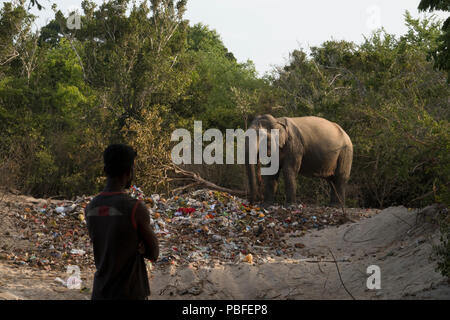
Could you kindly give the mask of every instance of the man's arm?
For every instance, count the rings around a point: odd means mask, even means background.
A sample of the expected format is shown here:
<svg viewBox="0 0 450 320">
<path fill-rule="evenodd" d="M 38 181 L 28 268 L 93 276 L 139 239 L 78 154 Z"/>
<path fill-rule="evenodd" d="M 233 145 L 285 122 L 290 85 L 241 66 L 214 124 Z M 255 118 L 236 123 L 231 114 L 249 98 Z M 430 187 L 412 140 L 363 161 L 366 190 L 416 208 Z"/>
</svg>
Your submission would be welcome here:
<svg viewBox="0 0 450 320">
<path fill-rule="evenodd" d="M 135 214 L 135 218 L 137 229 L 142 237 L 143 238 L 145 250 L 144 257 L 154 262 L 158 259 L 159 253 L 159 243 L 157 238 L 150 225 L 150 214 L 148 210 L 144 204 L 140 201 L 137 206 Z"/>
</svg>

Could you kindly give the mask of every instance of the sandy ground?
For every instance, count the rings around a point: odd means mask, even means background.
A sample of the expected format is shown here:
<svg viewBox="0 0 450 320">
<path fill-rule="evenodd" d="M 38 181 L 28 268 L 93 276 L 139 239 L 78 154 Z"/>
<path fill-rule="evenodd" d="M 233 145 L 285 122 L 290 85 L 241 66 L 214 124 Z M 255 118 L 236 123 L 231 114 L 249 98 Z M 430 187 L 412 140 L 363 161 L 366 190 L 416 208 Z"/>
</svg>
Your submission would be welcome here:
<svg viewBox="0 0 450 320">
<path fill-rule="evenodd" d="M 439 234 L 435 225 L 425 222 L 424 215 L 417 210 L 409 210 L 403 207 L 390 207 L 373 216 L 339 226 L 311 231 L 301 238 L 298 234 L 285 234 L 287 242 L 291 244 L 300 243 L 292 258 L 269 257 L 268 262 L 253 265 L 243 262 L 236 264 L 224 264 L 218 263 L 214 266 L 191 266 L 179 267 L 173 266 L 163 269 L 155 269 L 151 273 L 150 285 L 152 293 L 150 299 L 343 299 L 352 299 L 351 295 L 356 299 L 450 299 L 450 284 L 435 270 L 436 262 L 430 259 L 433 244 L 439 243 Z M 11 264 L 0 257 L 0 299 L 50 299 L 55 300 L 78 299 L 85 300 L 90 298 L 89 290 L 68 289 L 55 281 L 55 277 L 68 278 L 63 272 L 47 271 Z M 366 282 L 369 275 L 366 268 L 371 265 L 378 265 L 381 271 L 381 290 L 367 290 Z M 82 270 L 81 277 L 84 287 L 91 288 L 94 270 Z M 339 276 L 337 266 L 340 272 L 342 281 Z"/>
</svg>

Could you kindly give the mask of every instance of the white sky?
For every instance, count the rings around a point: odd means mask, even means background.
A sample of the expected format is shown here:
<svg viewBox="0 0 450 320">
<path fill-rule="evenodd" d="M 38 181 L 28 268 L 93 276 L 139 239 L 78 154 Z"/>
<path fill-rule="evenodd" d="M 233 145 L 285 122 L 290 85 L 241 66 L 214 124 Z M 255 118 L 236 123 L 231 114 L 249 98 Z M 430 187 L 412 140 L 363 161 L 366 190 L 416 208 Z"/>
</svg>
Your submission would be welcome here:
<svg viewBox="0 0 450 320">
<path fill-rule="evenodd" d="M 417 9 L 420 0 L 312 0 L 308 1 L 294 0 L 188 0 L 188 7 L 185 16 L 192 24 L 202 22 L 218 32 L 227 48 L 242 62 L 250 59 L 255 63 L 257 71 L 261 74 L 271 70 L 272 65 L 281 65 L 285 63 L 289 53 L 300 47 L 307 49 L 311 46 L 316 46 L 327 40 L 333 39 L 338 40 L 343 39 L 360 43 L 363 39 L 363 35 L 370 35 L 371 31 L 382 25 L 390 33 L 398 35 L 402 34 L 406 31 L 403 15 L 406 9 L 415 17 L 419 16 Z M 34 13 L 39 16 L 36 24 L 40 26 L 53 17 L 50 0 L 39 0 L 47 9 L 40 11 L 33 9 Z M 71 8 L 80 7 L 81 0 L 57 0 L 58 6 L 65 14 Z M 437 16 L 443 19 L 447 17 L 448 13 L 438 12 Z M 103 0 L 95 0 L 100 4 Z"/>
</svg>

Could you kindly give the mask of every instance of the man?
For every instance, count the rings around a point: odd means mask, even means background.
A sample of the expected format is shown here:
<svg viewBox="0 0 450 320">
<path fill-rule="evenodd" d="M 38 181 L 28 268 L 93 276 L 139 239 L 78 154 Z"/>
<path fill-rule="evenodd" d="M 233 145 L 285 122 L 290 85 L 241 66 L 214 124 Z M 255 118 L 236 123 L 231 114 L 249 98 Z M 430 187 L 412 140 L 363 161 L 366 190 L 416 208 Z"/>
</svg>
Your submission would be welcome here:
<svg viewBox="0 0 450 320">
<path fill-rule="evenodd" d="M 149 284 L 144 257 L 155 262 L 159 254 L 159 246 L 157 238 L 150 226 L 150 218 L 148 210 L 142 202 L 134 199 L 126 193 L 125 189 L 129 188 L 134 177 L 134 160 L 137 154 L 131 147 L 121 144 L 115 144 L 107 147 L 103 154 L 104 160 L 104 170 L 107 177 L 107 181 L 105 189 L 91 201 L 85 210 L 86 221 L 90 237 L 93 244 L 95 265 L 97 270 L 95 274 L 91 300 L 106 299 L 134 299 L 145 300 L 150 294 Z"/>
</svg>

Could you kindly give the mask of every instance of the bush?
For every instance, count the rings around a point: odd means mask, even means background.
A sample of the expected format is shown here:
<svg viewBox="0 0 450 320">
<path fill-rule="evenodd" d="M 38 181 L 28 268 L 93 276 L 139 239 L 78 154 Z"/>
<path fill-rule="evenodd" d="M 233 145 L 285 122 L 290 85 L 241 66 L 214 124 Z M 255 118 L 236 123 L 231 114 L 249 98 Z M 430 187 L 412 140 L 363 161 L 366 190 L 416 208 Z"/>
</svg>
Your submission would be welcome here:
<svg viewBox="0 0 450 320">
<path fill-rule="evenodd" d="M 447 214 L 444 218 L 442 218 L 439 224 L 440 226 L 440 232 L 441 234 L 440 239 L 441 243 L 434 247 L 434 252 L 438 259 L 437 266 L 437 270 L 444 276 L 450 279 L 450 217 L 448 214 L 448 210 L 444 209 Z"/>
<path fill-rule="evenodd" d="M 141 120 L 133 119 L 129 119 L 126 126 L 123 130 L 124 137 L 127 143 L 133 147 L 138 152 L 138 156 L 135 161 L 135 181 L 143 190 L 146 194 L 157 193 L 169 193 L 169 184 L 170 180 L 168 166 L 171 162 L 170 153 L 170 136 L 174 126 L 173 124 L 165 123 L 161 115 L 168 111 L 165 107 L 156 106 L 151 110 L 143 110 Z"/>
</svg>

